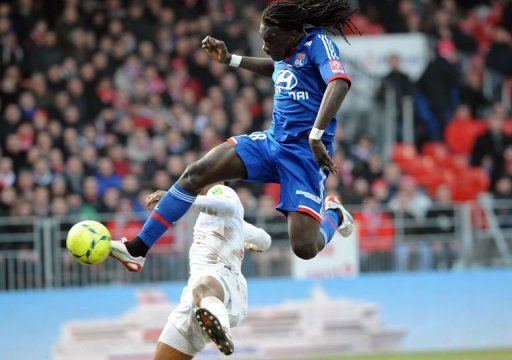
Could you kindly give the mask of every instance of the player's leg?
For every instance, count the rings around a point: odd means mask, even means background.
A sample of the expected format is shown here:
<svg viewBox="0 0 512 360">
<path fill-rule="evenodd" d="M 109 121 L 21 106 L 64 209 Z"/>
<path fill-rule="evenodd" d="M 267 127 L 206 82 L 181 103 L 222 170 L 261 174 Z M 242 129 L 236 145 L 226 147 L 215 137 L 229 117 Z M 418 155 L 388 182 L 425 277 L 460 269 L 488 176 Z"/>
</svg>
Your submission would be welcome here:
<svg viewBox="0 0 512 360">
<path fill-rule="evenodd" d="M 196 196 L 204 186 L 223 180 L 234 180 L 244 178 L 246 174 L 244 164 L 231 145 L 227 143 L 223 143 L 210 151 L 202 158 L 188 166 L 180 178 L 161 199 L 147 220 L 138 236 L 141 241 L 141 245 L 147 247 L 146 252 L 165 232 L 170 225 L 179 220 L 188 210 L 194 201 Z M 140 246 L 133 246 L 134 252 L 141 251 Z M 130 246 L 133 244 L 127 244 L 131 254 Z"/>
<path fill-rule="evenodd" d="M 193 356 L 184 353 L 164 343 L 159 341 L 157 344 L 156 350 L 153 360 L 189 360 L 193 359 Z"/>
<path fill-rule="evenodd" d="M 290 240 L 294 254 L 303 259 L 311 259 L 329 243 L 337 229 L 345 236 L 351 235 L 352 218 L 335 197 L 327 197 L 323 205 L 325 184 L 328 173 L 315 160 L 306 140 L 302 142 L 283 145 L 280 149 L 278 163 L 281 187 L 281 197 L 278 209 L 288 214 L 288 224 Z M 342 228 L 349 231 L 341 232 Z"/>
<path fill-rule="evenodd" d="M 129 271 L 140 271 L 144 263 L 144 258 L 151 247 L 166 231 L 170 225 L 179 220 L 188 210 L 203 187 L 219 181 L 240 179 L 246 177 L 246 172 L 244 164 L 239 156 L 232 146 L 226 142 L 214 148 L 202 158 L 188 166 L 180 178 L 160 200 L 146 221 L 141 231 L 134 240 L 123 242 L 112 242 L 112 255 L 123 263 Z"/>
<path fill-rule="evenodd" d="M 288 212 L 288 230 L 292 249 L 295 255 L 302 259 L 310 259 L 316 256 L 316 254 L 322 250 L 324 246 L 324 239 L 320 232 L 320 223 L 308 214 L 301 212 Z"/>
<path fill-rule="evenodd" d="M 303 259 L 310 259 L 316 256 L 332 239 L 336 230 L 346 237 L 352 233 L 353 225 L 353 221 L 352 217 L 344 208 L 336 197 L 332 196 L 328 196 L 325 201 L 324 210 L 320 218 L 311 212 L 297 211 L 288 213 L 288 226 L 290 239 L 293 251 L 299 257 Z"/>
<path fill-rule="evenodd" d="M 234 346 L 231 338 L 230 329 L 230 324 L 228 311 L 225 305 L 225 298 L 227 295 L 220 281 L 210 276 L 203 276 L 195 283 L 192 292 L 194 298 L 194 302 L 196 306 L 196 319 L 203 330 L 218 347 L 220 351 L 226 355 L 232 354 L 234 350 Z"/>
<path fill-rule="evenodd" d="M 225 143 L 218 146 L 209 152 L 206 156 L 189 166 L 181 177 L 161 199 L 147 220 L 138 236 L 134 240 L 123 242 L 113 241 L 111 255 L 123 263 L 129 271 L 140 271 L 144 263 L 145 256 L 151 246 L 161 237 L 168 227 L 182 217 L 194 201 L 196 194 L 200 192 L 201 188 L 210 184 L 225 180 L 232 180 L 244 178 L 249 181 L 268 182 L 277 182 L 278 177 L 274 172 L 274 168 L 271 162 L 271 146 L 267 132 L 259 132 L 248 135 L 244 135 L 231 138 Z"/>
</svg>

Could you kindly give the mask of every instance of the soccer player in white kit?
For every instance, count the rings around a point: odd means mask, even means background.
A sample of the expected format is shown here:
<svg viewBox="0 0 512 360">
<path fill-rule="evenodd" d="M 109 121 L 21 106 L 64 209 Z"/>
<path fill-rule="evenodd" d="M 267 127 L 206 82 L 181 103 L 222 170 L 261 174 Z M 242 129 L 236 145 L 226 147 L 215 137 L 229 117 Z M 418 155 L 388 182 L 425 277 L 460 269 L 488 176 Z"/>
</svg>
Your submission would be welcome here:
<svg viewBox="0 0 512 360">
<path fill-rule="evenodd" d="M 190 274 L 187 286 L 183 290 L 179 305 L 172 312 L 158 342 L 154 360 L 186 360 L 191 359 L 204 348 L 211 339 L 223 354 L 230 355 L 235 350 L 229 330 L 241 323 L 247 312 L 247 281 L 240 271 L 245 249 L 256 251 L 265 251 L 271 246 L 271 236 L 263 230 L 243 221 L 244 209 L 235 191 L 225 185 L 215 185 L 203 196 L 198 196 L 192 207 L 201 212 L 194 226 L 193 241 L 189 252 Z M 156 192 L 147 199 L 147 206 L 155 205 L 163 194 Z"/>
</svg>

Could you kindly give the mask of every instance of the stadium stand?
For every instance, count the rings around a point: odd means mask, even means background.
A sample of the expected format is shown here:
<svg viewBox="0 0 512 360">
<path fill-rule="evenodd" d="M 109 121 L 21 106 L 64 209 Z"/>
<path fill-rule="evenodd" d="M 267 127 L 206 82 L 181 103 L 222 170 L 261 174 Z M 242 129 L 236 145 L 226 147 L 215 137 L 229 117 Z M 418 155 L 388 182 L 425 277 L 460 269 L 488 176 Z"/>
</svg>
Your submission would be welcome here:
<svg viewBox="0 0 512 360">
<path fill-rule="evenodd" d="M 206 33 L 222 39 L 237 54 L 258 55 L 259 42 L 257 31 L 260 11 L 265 2 L 249 2 L 230 0 L 75 1 L 48 2 L 35 0 L 19 0 L 0 3 L 0 215 L 5 216 L 56 216 L 70 214 L 93 216 L 98 213 L 124 214 L 143 210 L 144 197 L 154 189 L 168 188 L 179 176 L 186 165 L 230 136 L 258 130 L 267 126 L 271 118 L 273 89 L 271 81 L 212 62 L 198 45 Z M 363 35 L 405 32 L 421 32 L 432 36 L 437 54 L 418 83 L 410 85 L 417 101 L 415 124 L 417 144 L 396 143 L 389 163 L 376 150 L 373 138 L 360 133 L 356 138 L 345 138 L 342 129 L 338 132 L 335 159 L 342 172 L 328 180 L 328 191 L 339 193 L 346 202 L 366 205 L 355 217 L 365 222 L 372 206 L 387 205 L 424 212 L 410 216 L 426 216 L 431 203 L 474 200 L 482 192 L 491 191 L 500 199 L 511 199 L 512 163 L 512 121 L 510 117 L 512 62 L 511 20 L 512 4 L 499 1 L 394 1 L 360 0 L 353 3 L 361 9 L 352 22 Z M 259 186 L 236 183 L 246 208 L 273 220 L 278 214 L 267 210 L 280 194 L 276 186 Z M 386 243 L 395 230 L 387 224 L 394 213 L 386 212 L 376 217 L 387 225 L 379 230 L 386 239 L 381 247 L 363 243 L 364 250 L 382 248 L 391 254 L 393 245 Z M 140 224 L 139 220 L 128 225 L 131 233 Z M 484 91 L 484 80 L 492 85 L 490 91 Z M 363 237 L 370 230 L 362 226 Z"/>
</svg>

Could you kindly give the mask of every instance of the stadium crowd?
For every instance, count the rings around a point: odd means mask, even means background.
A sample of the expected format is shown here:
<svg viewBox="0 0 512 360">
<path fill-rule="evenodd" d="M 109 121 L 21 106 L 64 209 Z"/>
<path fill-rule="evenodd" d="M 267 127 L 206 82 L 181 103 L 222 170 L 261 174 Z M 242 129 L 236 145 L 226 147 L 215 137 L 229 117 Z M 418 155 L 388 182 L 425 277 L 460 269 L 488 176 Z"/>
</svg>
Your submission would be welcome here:
<svg viewBox="0 0 512 360">
<path fill-rule="evenodd" d="M 226 0 L 62 1 L 18 0 L 0 3 L 0 216 L 23 216 L 80 215 L 91 217 L 98 213 L 126 213 L 143 211 L 144 198 L 155 189 L 167 189 L 180 176 L 186 165 L 230 136 L 256 131 L 268 127 L 272 112 L 273 86 L 269 80 L 213 62 L 199 45 L 206 33 L 223 40 L 231 51 L 243 55 L 260 55 L 259 16 L 264 3 Z M 482 77 L 486 66 L 503 78 L 512 76 L 512 5 L 496 1 L 454 1 L 404 0 L 396 1 L 360 0 L 353 3 L 362 10 L 354 17 L 354 24 L 364 34 L 407 32 L 425 32 L 437 39 L 437 55 L 415 85 L 400 71 L 399 59 L 390 61 L 390 74 L 383 79 L 383 86 L 393 86 L 400 96 L 416 92 L 430 111 L 418 114 L 417 129 L 421 141 L 445 141 L 447 154 L 459 154 L 486 170 L 492 178 L 489 189 L 500 199 L 512 199 L 512 129 L 507 108 L 484 95 Z M 422 183 L 398 162 L 385 163 L 374 147 L 372 138 L 362 134 L 356 139 L 345 139 L 341 127 L 338 132 L 335 159 L 341 172 L 328 178 L 327 190 L 341 194 L 346 204 L 364 204 L 355 216 L 361 225 L 361 248 L 363 256 L 384 258 L 382 269 L 390 269 L 395 231 L 391 213 L 380 210 L 382 204 L 416 221 L 439 217 L 438 211 L 430 207 L 435 203 L 451 206 L 453 199 L 452 187 L 446 185 L 423 191 Z M 236 183 L 247 212 L 274 219 L 278 187 Z M 431 260 L 427 266 L 449 267 L 457 246 L 441 249 L 444 245 L 435 243 L 428 251 Z M 430 232 L 449 232 L 452 225 L 428 226 Z M 417 267 L 406 254 L 399 263 L 402 268 Z M 458 53 L 465 53 L 468 59 L 462 69 L 457 58 Z"/>
</svg>

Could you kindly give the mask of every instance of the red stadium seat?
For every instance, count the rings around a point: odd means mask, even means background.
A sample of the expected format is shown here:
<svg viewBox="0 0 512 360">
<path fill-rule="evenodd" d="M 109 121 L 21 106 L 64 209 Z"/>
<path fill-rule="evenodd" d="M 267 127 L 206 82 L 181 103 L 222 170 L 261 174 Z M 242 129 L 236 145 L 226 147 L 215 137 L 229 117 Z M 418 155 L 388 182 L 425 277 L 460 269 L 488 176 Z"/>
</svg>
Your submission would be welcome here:
<svg viewBox="0 0 512 360">
<path fill-rule="evenodd" d="M 440 164 L 444 164 L 449 156 L 449 150 L 446 144 L 438 142 L 428 142 L 423 145 L 422 150 L 422 155 L 430 156 L 435 162 Z"/>
<path fill-rule="evenodd" d="M 451 152 L 456 154 L 469 155 L 472 149 L 477 136 L 483 131 L 482 127 L 482 123 L 475 120 L 467 120 L 453 119 L 447 126 L 445 132 L 445 140 L 448 147 Z"/>
<path fill-rule="evenodd" d="M 263 190 L 263 194 L 271 196 L 274 201 L 276 207 L 279 202 L 280 196 L 280 185 L 276 183 L 268 183 L 264 185 Z"/>
<path fill-rule="evenodd" d="M 490 183 L 489 176 L 485 170 L 481 168 L 469 168 L 465 171 L 464 176 L 458 177 L 457 185 L 452 188 L 454 196 L 453 197 L 454 201 L 459 202 L 464 202 L 469 201 L 476 200 L 478 195 L 479 194 L 488 190 Z"/>
<path fill-rule="evenodd" d="M 488 190 L 490 185 L 490 178 L 488 173 L 482 168 L 477 167 L 473 167 L 468 170 L 466 180 L 472 187 L 477 188 L 479 192 L 484 192 Z"/>
<path fill-rule="evenodd" d="M 413 162 L 411 164 L 407 171 L 410 175 L 414 177 L 417 182 L 421 185 L 428 185 L 428 181 L 431 177 L 438 169 L 436 169 L 436 165 L 434 161 L 431 157 L 427 156 L 421 156 Z"/>
<path fill-rule="evenodd" d="M 445 169 L 440 169 L 430 174 L 426 184 L 428 193 L 433 198 L 437 192 L 438 187 L 442 185 L 447 185 L 451 189 L 453 194 L 453 189 L 455 188 L 457 180 L 456 176 L 453 171 L 447 168 L 443 168 Z"/>
<path fill-rule="evenodd" d="M 416 149 L 413 145 L 407 144 L 402 144 L 398 143 L 394 145 L 392 152 L 392 160 L 396 163 L 404 170 L 409 166 L 416 160 L 418 155 Z"/>
<path fill-rule="evenodd" d="M 464 174 L 468 169 L 469 166 L 466 157 L 461 155 L 452 155 L 449 162 L 447 164 L 447 168 L 451 170 L 456 176 L 460 176 Z"/>
</svg>

